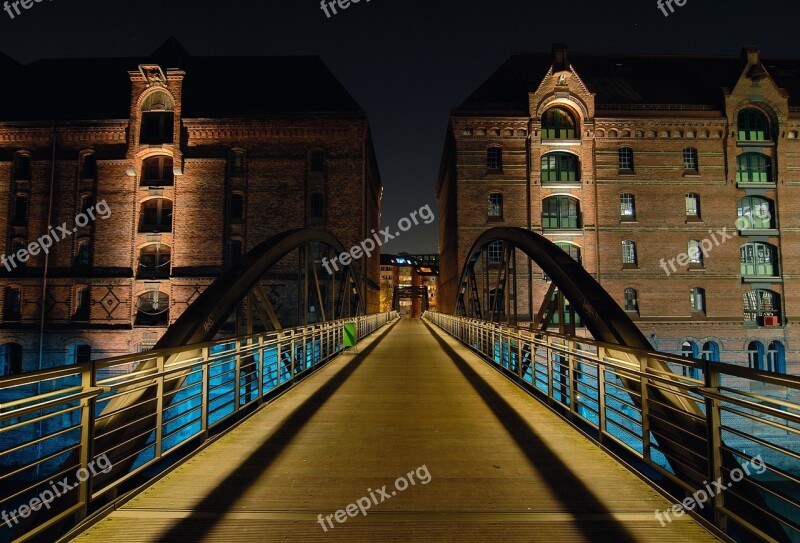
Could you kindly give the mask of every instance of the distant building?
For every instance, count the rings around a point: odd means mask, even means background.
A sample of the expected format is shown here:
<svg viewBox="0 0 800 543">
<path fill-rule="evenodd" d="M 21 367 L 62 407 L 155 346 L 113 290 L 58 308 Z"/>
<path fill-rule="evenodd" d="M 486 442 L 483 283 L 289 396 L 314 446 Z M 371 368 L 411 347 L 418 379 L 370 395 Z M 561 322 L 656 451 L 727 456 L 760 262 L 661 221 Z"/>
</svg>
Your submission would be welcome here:
<svg viewBox="0 0 800 543">
<path fill-rule="evenodd" d="M 441 267 L 439 308 L 444 312 L 454 311 L 460 273 L 466 254 L 479 234 L 492 226 L 516 226 L 542 234 L 582 264 L 617 301 L 659 350 L 781 372 L 800 373 L 800 219 L 796 203 L 800 198 L 800 58 L 763 58 L 756 48 L 746 48 L 740 57 L 664 56 L 569 54 L 564 46 L 555 46 L 552 54 L 515 54 L 451 114 L 436 192 L 439 206 Z M 531 322 L 550 284 L 541 269 L 517 254 L 518 316 L 520 322 Z M 499 259 L 499 252 L 488 248 L 489 259 Z"/>
<path fill-rule="evenodd" d="M 436 310 L 438 301 L 438 255 L 433 254 L 419 255 L 411 255 L 404 252 L 397 255 L 381 255 L 381 311 L 397 310 L 401 315 L 413 318 L 419 318 L 425 310 Z"/>
<path fill-rule="evenodd" d="M 356 245 L 379 226 L 381 185 L 366 114 L 317 57 L 192 57 L 172 40 L 148 58 L 45 60 L 22 66 L 0 55 L 0 67 L 8 84 L 0 92 L 0 179 L 6 179 L 6 191 L 0 191 L 2 253 L 13 255 L 47 233 L 49 225 L 74 225 L 76 214 L 105 201 L 111 216 L 77 225 L 73 234 L 10 270 L 0 268 L 3 313 L 0 331 L 0 374 L 134 352 L 150 348 L 206 286 L 256 244 L 284 230 L 306 227 L 328 229 L 347 247 Z M 267 293 L 286 326 L 297 320 L 297 288 L 287 286 L 297 268 L 287 261 L 284 281 L 271 285 Z M 379 308 L 378 275 L 378 255 L 355 262 L 369 313 Z M 39 360 L 38 346 L 41 329 L 44 333 L 44 360 Z"/>
</svg>

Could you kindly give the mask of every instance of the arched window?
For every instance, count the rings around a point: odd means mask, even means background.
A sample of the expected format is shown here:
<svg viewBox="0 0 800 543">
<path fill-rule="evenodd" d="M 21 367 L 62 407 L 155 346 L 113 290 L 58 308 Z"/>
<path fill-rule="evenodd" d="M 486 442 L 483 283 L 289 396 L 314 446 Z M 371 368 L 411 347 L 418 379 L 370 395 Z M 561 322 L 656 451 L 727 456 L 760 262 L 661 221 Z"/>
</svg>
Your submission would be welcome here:
<svg viewBox="0 0 800 543">
<path fill-rule="evenodd" d="M 629 147 L 623 147 L 618 150 L 618 167 L 621 172 L 631 173 L 634 169 L 634 156 L 633 149 Z"/>
<path fill-rule="evenodd" d="M 488 195 L 488 218 L 493 219 L 502 219 L 503 215 L 503 193 L 493 192 Z"/>
<path fill-rule="evenodd" d="M 324 198 L 323 194 L 319 193 L 313 193 L 310 198 L 309 216 L 313 218 L 320 218 L 324 217 Z"/>
<path fill-rule="evenodd" d="M 773 277 L 778 275 L 777 256 L 777 249 L 770 244 L 759 242 L 744 244 L 740 249 L 741 274 L 744 276 L 760 276 Z"/>
<path fill-rule="evenodd" d="M 691 302 L 691 309 L 693 313 L 705 312 L 706 302 L 705 289 L 701 288 L 690 288 Z"/>
<path fill-rule="evenodd" d="M 172 186 L 174 182 L 173 161 L 172 157 L 163 155 L 146 158 L 143 163 L 141 186 Z"/>
<path fill-rule="evenodd" d="M 7 287 L 4 290 L 3 317 L 5 321 L 17 321 L 21 320 L 21 292 L 19 288 Z"/>
<path fill-rule="evenodd" d="M 758 370 L 764 369 L 764 347 L 759 341 L 753 341 L 748 344 L 748 363 L 750 368 Z"/>
<path fill-rule="evenodd" d="M 782 374 L 786 374 L 785 347 L 780 341 L 773 341 L 768 345 L 765 370 Z"/>
<path fill-rule="evenodd" d="M 89 321 L 91 309 L 90 305 L 91 301 L 89 287 L 81 287 L 75 290 L 75 294 L 73 320 L 78 321 Z"/>
<path fill-rule="evenodd" d="M 699 194 L 695 193 L 685 193 L 685 214 L 688 220 L 694 219 L 696 220 L 700 218 L 700 198 Z"/>
<path fill-rule="evenodd" d="M 578 157 L 572 154 L 563 152 L 555 152 L 542 156 L 541 178 L 542 182 L 572 182 L 580 180 L 580 171 Z"/>
<path fill-rule="evenodd" d="M 689 261 L 689 266 L 699 267 L 703 266 L 703 254 L 701 249 L 701 245 L 700 241 L 696 240 L 690 240 L 687 245 L 687 253 Z"/>
<path fill-rule="evenodd" d="M 495 146 L 491 147 L 487 150 L 487 169 L 493 171 L 498 171 L 502 170 L 502 147 Z"/>
<path fill-rule="evenodd" d="M 581 262 L 581 254 L 580 247 L 574 244 L 566 242 L 556 242 L 555 244 L 562 250 L 570 256 L 574 260 L 580 264 Z"/>
<path fill-rule="evenodd" d="M 772 201 L 766 198 L 758 196 L 748 196 L 738 200 L 737 207 L 737 215 L 743 220 L 737 220 L 737 227 L 745 226 L 739 229 L 772 229 L 775 227 L 773 207 Z"/>
<path fill-rule="evenodd" d="M 564 108 L 556 107 L 550 109 L 545 112 L 542 118 L 542 139 L 577 139 L 577 123 L 572 113 Z"/>
<path fill-rule="evenodd" d="M 622 193 L 620 196 L 620 215 L 623 220 L 635 220 L 636 215 L 635 204 L 635 196 L 631 193 Z"/>
<path fill-rule="evenodd" d="M 624 307 L 625 311 L 634 312 L 638 312 L 638 293 L 636 289 L 632 288 L 626 288 L 624 291 Z"/>
<path fill-rule="evenodd" d="M 635 267 L 637 264 L 637 256 L 636 245 L 633 240 L 622 240 L 622 260 L 623 266 Z"/>
<path fill-rule="evenodd" d="M 141 207 L 139 229 L 139 233 L 154 232 L 172 232 L 172 201 L 164 198 L 155 198 L 143 202 Z"/>
<path fill-rule="evenodd" d="M 90 345 L 86 344 L 75 344 L 70 347 L 70 359 L 69 363 L 74 364 L 79 364 L 89 362 L 91 361 L 92 349 Z"/>
<path fill-rule="evenodd" d="M 767 156 L 760 153 L 751 152 L 741 154 L 737 159 L 737 182 L 750 183 L 766 183 L 772 181 L 771 170 L 771 159 Z"/>
<path fill-rule="evenodd" d="M 82 157 L 80 168 L 80 179 L 95 179 L 97 175 L 96 157 L 94 153 L 85 153 Z"/>
<path fill-rule="evenodd" d="M 747 292 L 743 294 L 744 316 L 745 323 L 756 324 L 760 326 L 776 326 L 780 324 L 780 297 L 777 293 L 767 290 L 756 289 Z"/>
<path fill-rule="evenodd" d="M 168 324 L 169 318 L 169 296 L 163 292 L 152 290 L 139 295 L 137 299 L 137 311 L 135 324 L 143 326 L 164 326 Z"/>
<path fill-rule="evenodd" d="M 770 139 L 768 127 L 769 127 L 767 119 L 763 113 L 754 109 L 744 109 L 739 113 L 737 122 L 738 126 L 738 141 L 765 141 Z"/>
<path fill-rule="evenodd" d="M 31 157 L 26 153 L 17 153 L 14 157 L 14 180 L 18 181 L 29 180 L 31 179 Z"/>
<path fill-rule="evenodd" d="M 580 205 L 577 199 L 569 196 L 561 195 L 545 198 L 543 202 L 542 219 L 543 229 L 576 229 L 580 228 Z"/>
<path fill-rule="evenodd" d="M 697 149 L 692 147 L 688 147 L 683 149 L 683 155 L 684 171 L 691 173 L 697 173 L 699 170 L 698 157 L 698 153 Z"/>
<path fill-rule="evenodd" d="M 75 264 L 76 268 L 83 269 L 90 267 L 91 263 L 91 241 L 88 239 L 83 239 L 78 241 L 75 259 Z"/>
<path fill-rule="evenodd" d="M 22 345 L 12 342 L 1 344 L 0 347 L 0 376 L 4 376 L 22 373 L 23 350 Z"/>
<path fill-rule="evenodd" d="M 698 346 L 692 341 L 684 341 L 681 346 L 681 356 L 685 358 L 698 358 Z M 687 366 L 682 366 L 682 372 L 685 377 L 689 377 L 695 379 L 699 379 L 700 375 L 700 369 Z"/>
<path fill-rule="evenodd" d="M 173 102 L 165 92 L 157 91 L 149 95 L 143 102 L 140 132 L 140 144 L 167 144 L 173 142 L 174 115 L 173 108 Z"/>
<path fill-rule="evenodd" d="M 708 341 L 703 344 L 701 355 L 701 359 L 716 362 L 720 362 L 720 351 L 719 347 L 717 343 L 713 341 Z"/>
<path fill-rule="evenodd" d="M 140 251 L 139 266 L 137 276 L 139 278 L 146 278 L 150 279 L 161 278 L 168 278 L 170 273 L 171 249 L 168 245 L 157 243 L 144 246 Z"/>
</svg>

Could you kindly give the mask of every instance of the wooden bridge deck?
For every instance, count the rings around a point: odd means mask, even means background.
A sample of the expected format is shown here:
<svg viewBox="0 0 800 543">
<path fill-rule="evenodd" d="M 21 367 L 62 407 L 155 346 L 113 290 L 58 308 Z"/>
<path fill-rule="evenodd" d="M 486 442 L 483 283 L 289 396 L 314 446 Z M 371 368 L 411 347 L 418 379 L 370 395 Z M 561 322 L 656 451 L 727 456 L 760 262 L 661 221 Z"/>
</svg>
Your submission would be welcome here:
<svg viewBox="0 0 800 543">
<path fill-rule="evenodd" d="M 80 542 L 201 542 L 348 541 L 459 542 L 718 541 L 686 515 L 662 528 L 653 512 L 671 507 L 669 502 L 593 444 L 452 339 L 418 320 L 403 320 L 380 331 L 360 344 L 360 355 L 345 354 L 209 446 L 77 538 Z M 361 498 L 371 503 L 365 517 L 358 512 L 340 524 L 334 515 Z M 402 492 L 395 487 L 395 480 L 413 472 L 415 483 Z"/>
</svg>

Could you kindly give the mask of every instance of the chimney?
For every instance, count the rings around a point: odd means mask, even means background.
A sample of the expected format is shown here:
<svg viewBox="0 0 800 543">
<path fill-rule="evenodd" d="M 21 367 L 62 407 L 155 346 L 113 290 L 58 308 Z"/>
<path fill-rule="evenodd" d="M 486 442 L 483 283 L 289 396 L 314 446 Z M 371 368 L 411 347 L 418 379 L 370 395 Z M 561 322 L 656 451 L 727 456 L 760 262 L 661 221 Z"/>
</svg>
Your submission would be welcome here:
<svg viewBox="0 0 800 543">
<path fill-rule="evenodd" d="M 746 61 L 749 64 L 754 65 L 760 63 L 760 52 L 757 46 L 751 45 L 747 46 L 744 46 L 742 50 L 742 60 Z"/>
<path fill-rule="evenodd" d="M 553 72 L 556 73 L 563 71 L 568 71 L 570 67 L 567 51 L 567 45 L 563 43 L 555 43 L 552 45 L 553 63 Z"/>
</svg>

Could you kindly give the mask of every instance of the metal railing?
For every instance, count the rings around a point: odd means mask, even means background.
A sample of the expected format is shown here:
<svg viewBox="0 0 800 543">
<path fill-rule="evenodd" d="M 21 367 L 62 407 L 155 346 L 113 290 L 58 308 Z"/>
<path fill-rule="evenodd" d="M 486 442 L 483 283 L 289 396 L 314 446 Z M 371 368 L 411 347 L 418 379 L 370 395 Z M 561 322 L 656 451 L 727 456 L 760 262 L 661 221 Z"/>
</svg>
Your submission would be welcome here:
<svg viewBox="0 0 800 543">
<path fill-rule="evenodd" d="M 179 348 L 147 352 L 0 378 L 0 541 L 29 541 L 57 524 L 84 518 L 95 506 L 114 499 L 121 488 L 151 477 L 154 464 L 178 450 L 189 451 L 209 438 L 210 433 L 246 409 L 252 409 L 344 351 L 343 323 L 355 321 L 360 339 L 397 318 L 396 312 L 333 321 L 280 331 L 233 338 Z"/>
<path fill-rule="evenodd" d="M 672 496 L 680 501 L 708 488 L 695 488 L 695 483 L 676 475 L 678 464 L 687 471 L 686 457 L 696 458 L 708 470 L 694 479 L 707 482 L 712 490 L 725 489 L 711 495 L 699 514 L 736 539 L 757 537 L 766 541 L 800 541 L 800 378 L 711 361 L 685 358 L 664 353 L 640 351 L 594 340 L 489 323 L 484 321 L 428 312 L 423 316 L 517 381 L 606 449 L 632 455 L 661 476 L 651 478 L 659 487 L 667 478 L 672 484 Z M 657 404 L 658 390 L 683 399 L 685 410 L 664 416 L 675 408 Z M 654 438 L 653 429 L 658 424 L 671 426 L 679 437 L 665 448 L 667 437 Z M 702 436 L 692 434 L 694 429 L 679 427 L 678 420 L 701 421 L 707 430 Z M 741 470 L 723 462 L 723 457 L 733 458 Z M 687 443 L 705 443 L 704 450 L 696 450 Z"/>
</svg>

